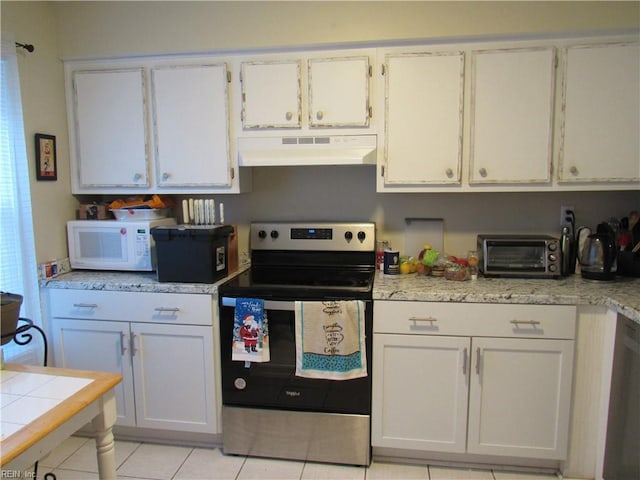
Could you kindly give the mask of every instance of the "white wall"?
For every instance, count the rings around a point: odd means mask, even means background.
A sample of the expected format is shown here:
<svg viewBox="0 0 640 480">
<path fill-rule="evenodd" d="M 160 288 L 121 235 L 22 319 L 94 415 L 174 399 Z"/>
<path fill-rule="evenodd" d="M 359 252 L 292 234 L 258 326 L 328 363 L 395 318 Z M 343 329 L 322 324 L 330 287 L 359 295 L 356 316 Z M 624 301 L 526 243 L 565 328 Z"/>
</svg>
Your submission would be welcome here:
<svg viewBox="0 0 640 480">
<path fill-rule="evenodd" d="M 63 69 L 59 54 L 56 18 L 53 4 L 49 2 L 1 2 L 1 31 L 14 33 L 17 42 L 34 44 L 35 49 L 32 54 L 20 49 L 18 56 L 27 152 L 29 160 L 34 229 L 36 240 L 36 255 L 39 263 L 58 258 L 66 257 L 66 246 L 65 221 L 72 215 L 77 203 L 70 194 L 68 142 Z M 58 181 L 35 181 L 35 132 L 56 135 Z"/>
<path fill-rule="evenodd" d="M 54 185 L 34 181 L 33 189 L 38 257 L 39 261 L 67 256 L 63 222 L 74 216 L 76 201 L 69 193 L 68 150 L 60 58 L 102 57 L 156 53 L 226 51 L 404 39 L 523 34 L 559 34 L 572 31 L 604 30 L 640 27 L 640 2 L 306 2 L 240 2 L 153 2 L 20 2 L 2 1 L 2 28 L 16 33 L 21 40 L 36 44 L 36 53 L 20 61 L 28 139 L 37 131 L 58 135 L 59 179 Z M 224 201 L 227 219 L 241 224 L 241 250 L 247 248 L 246 229 L 250 220 L 287 219 L 348 219 L 377 221 L 382 235 L 402 250 L 404 217 L 437 217 L 445 219 L 446 247 L 451 254 L 460 254 L 473 247 L 476 232 L 539 231 L 556 234 L 560 205 L 575 205 L 580 223 L 594 224 L 613 215 L 622 216 L 640 207 L 640 192 L 547 193 L 527 194 L 377 194 L 375 190 L 375 167 L 254 168 L 253 193 L 215 197 L 217 202 Z"/>
</svg>

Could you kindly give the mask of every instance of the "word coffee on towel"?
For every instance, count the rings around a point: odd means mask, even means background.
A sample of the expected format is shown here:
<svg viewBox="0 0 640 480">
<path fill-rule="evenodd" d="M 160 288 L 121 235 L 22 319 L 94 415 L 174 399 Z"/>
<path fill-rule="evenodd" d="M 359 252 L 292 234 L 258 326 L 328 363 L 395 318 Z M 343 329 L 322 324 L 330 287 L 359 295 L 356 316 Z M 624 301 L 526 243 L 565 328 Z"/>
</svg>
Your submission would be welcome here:
<svg viewBox="0 0 640 480">
<path fill-rule="evenodd" d="M 367 376 L 365 346 L 364 315 L 364 302 L 357 300 L 343 301 L 298 301 L 295 306 L 296 336 L 296 375 L 301 377 L 337 380 L 345 380 Z"/>
</svg>

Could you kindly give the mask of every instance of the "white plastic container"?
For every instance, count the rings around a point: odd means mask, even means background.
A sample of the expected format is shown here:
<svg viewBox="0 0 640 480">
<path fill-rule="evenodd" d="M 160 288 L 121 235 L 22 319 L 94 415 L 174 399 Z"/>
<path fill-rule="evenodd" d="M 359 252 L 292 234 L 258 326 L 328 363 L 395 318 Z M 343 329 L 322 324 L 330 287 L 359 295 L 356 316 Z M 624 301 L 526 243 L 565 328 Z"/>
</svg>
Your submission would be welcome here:
<svg viewBox="0 0 640 480">
<path fill-rule="evenodd" d="M 130 209 L 111 209 L 116 219 L 124 221 L 130 220 L 132 221 L 149 220 L 165 218 L 169 217 L 171 209 L 170 208 L 156 209 L 138 209 L 132 208 Z"/>
</svg>

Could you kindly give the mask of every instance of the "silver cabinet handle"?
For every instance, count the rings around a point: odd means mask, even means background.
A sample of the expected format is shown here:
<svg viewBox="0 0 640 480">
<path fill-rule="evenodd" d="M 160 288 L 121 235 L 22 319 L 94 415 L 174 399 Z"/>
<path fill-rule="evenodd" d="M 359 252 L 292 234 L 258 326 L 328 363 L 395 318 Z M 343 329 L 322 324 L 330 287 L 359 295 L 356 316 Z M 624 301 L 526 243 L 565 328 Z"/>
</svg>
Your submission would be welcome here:
<svg viewBox="0 0 640 480">
<path fill-rule="evenodd" d="M 317 121 L 318 120 L 322 120 L 323 118 L 323 113 L 322 111 L 318 111 L 316 114 Z"/>
<path fill-rule="evenodd" d="M 289 121 L 290 120 L 293 118 L 293 113 L 291 112 L 286 112 L 285 117 L 285 119 Z"/>
<path fill-rule="evenodd" d="M 408 320 L 411 322 L 428 322 L 433 323 L 438 321 L 438 319 L 434 317 L 410 317 Z"/>
<path fill-rule="evenodd" d="M 481 350 L 478 346 L 476 353 L 476 374 L 480 375 L 480 366 L 481 354 Z"/>
<path fill-rule="evenodd" d="M 569 171 L 572 175 L 577 176 L 579 172 L 578 168 L 575 165 L 570 167 Z"/>
<path fill-rule="evenodd" d="M 530 320 L 511 320 L 510 323 L 515 325 L 517 327 L 522 324 L 525 325 L 536 326 L 541 324 L 541 322 L 540 321 Z"/>
<path fill-rule="evenodd" d="M 126 344 L 126 336 L 124 332 L 122 332 L 120 333 L 121 347 L 121 355 L 123 356 L 125 355 L 127 351 Z"/>
<path fill-rule="evenodd" d="M 165 172 L 162 175 L 162 180 L 165 181 L 169 179 L 170 175 L 169 173 Z"/>
<path fill-rule="evenodd" d="M 482 167 L 484 168 L 480 168 L 479 171 L 480 176 L 484 178 L 485 177 L 486 177 L 488 172 L 487 172 L 486 168 Z"/>
<path fill-rule="evenodd" d="M 467 373 L 468 352 L 468 351 L 466 347 L 465 347 L 463 351 L 463 365 L 462 372 L 463 370 L 463 375 L 466 375 Z"/>
<path fill-rule="evenodd" d="M 166 312 L 175 313 L 179 312 L 181 310 L 177 307 L 157 307 L 153 309 L 155 310 L 154 311 L 162 313 Z"/>
<path fill-rule="evenodd" d="M 135 173 L 133 177 L 134 182 L 135 181 L 138 181 L 142 179 L 142 174 L 138 173 Z"/>
<path fill-rule="evenodd" d="M 454 177 L 453 176 L 453 170 L 451 168 L 447 168 L 445 172 L 447 177 L 450 178 Z"/>
<path fill-rule="evenodd" d="M 136 335 L 133 333 L 132 333 L 130 338 L 131 346 L 130 344 L 131 351 L 131 355 L 134 356 L 135 356 L 137 352 L 137 348 L 135 347 L 135 343 Z"/>
<path fill-rule="evenodd" d="M 75 308 L 97 308 L 98 306 L 98 304 L 92 303 L 93 304 L 85 303 L 74 303 L 73 306 Z"/>
</svg>

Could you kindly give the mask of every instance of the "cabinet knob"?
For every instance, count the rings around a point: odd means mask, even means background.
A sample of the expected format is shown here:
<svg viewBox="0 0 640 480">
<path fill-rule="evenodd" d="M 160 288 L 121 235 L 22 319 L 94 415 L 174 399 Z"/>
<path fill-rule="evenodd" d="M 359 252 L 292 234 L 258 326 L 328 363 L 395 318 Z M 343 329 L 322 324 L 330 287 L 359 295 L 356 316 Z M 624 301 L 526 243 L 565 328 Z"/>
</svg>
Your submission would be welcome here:
<svg viewBox="0 0 640 480">
<path fill-rule="evenodd" d="M 170 174 L 165 172 L 165 173 L 162 174 L 162 180 L 165 181 L 169 179 L 170 175 Z"/>
<path fill-rule="evenodd" d="M 285 117 L 287 121 L 290 121 L 293 117 L 293 113 L 289 111 L 290 112 L 286 112 Z"/>
<path fill-rule="evenodd" d="M 452 178 L 453 176 L 453 170 L 451 168 L 447 168 L 445 173 L 448 178 Z"/>
<path fill-rule="evenodd" d="M 322 120 L 324 115 L 322 111 L 318 111 L 316 114 L 317 121 L 318 120 Z"/>
<path fill-rule="evenodd" d="M 579 172 L 577 167 L 574 165 L 575 166 L 571 166 L 569 170 L 572 175 L 577 176 Z"/>
<path fill-rule="evenodd" d="M 482 167 L 484 168 L 480 168 L 479 171 L 480 176 L 484 178 L 486 177 L 488 172 L 487 172 L 486 168 Z"/>
<path fill-rule="evenodd" d="M 142 179 L 142 174 L 138 173 L 135 173 L 133 177 L 134 182 L 135 181 L 138 181 Z"/>
</svg>

